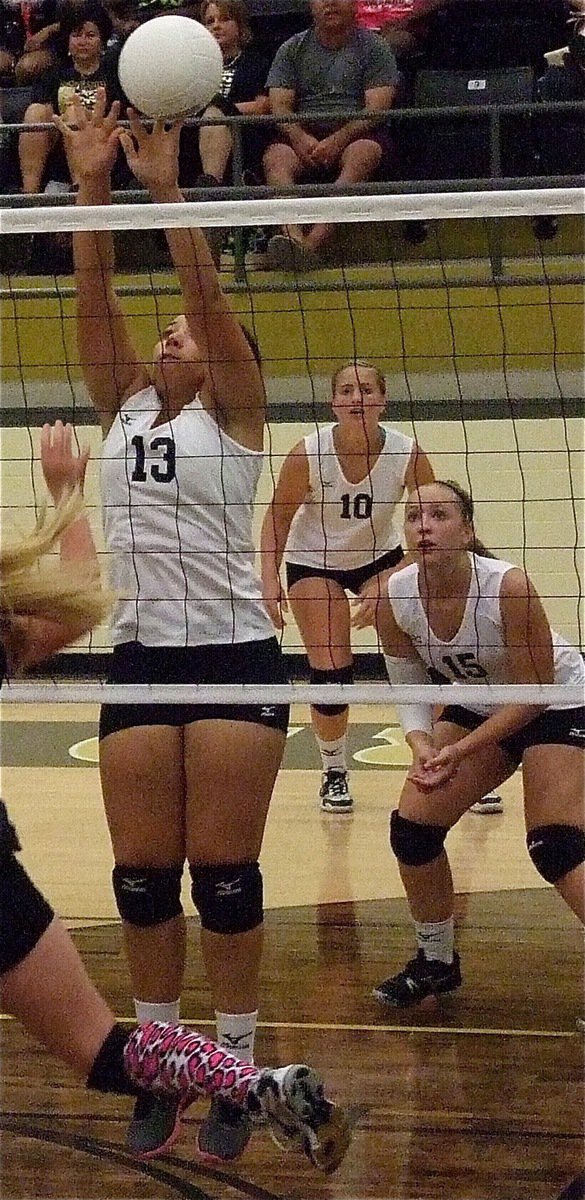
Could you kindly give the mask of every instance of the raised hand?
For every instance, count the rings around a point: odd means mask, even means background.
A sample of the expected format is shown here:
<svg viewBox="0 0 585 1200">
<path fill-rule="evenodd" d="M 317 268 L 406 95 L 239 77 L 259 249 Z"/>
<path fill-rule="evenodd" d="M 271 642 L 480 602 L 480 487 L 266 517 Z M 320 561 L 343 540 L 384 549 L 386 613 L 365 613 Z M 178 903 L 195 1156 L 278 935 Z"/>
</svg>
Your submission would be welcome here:
<svg viewBox="0 0 585 1200">
<path fill-rule="evenodd" d="M 131 131 L 123 130 L 120 135 L 120 141 L 130 168 L 134 175 L 153 195 L 160 192 L 164 193 L 178 187 L 178 169 L 179 145 L 182 122 L 176 122 L 170 125 L 162 120 L 156 120 L 151 131 L 142 123 L 134 109 L 128 108 L 127 114 Z"/>
<path fill-rule="evenodd" d="M 44 424 L 41 434 L 41 464 L 46 484 L 53 500 L 57 504 L 65 492 L 73 491 L 77 486 L 83 491 L 87 464 L 91 453 L 88 444 L 78 450 L 73 446 L 73 430 L 71 425 L 65 424 L 58 420 L 53 426 Z"/>
<path fill-rule="evenodd" d="M 106 89 L 100 87 L 96 93 L 96 102 L 92 112 L 88 112 L 77 95 L 67 110 L 67 121 L 55 115 L 52 120 L 62 135 L 72 177 L 78 183 L 105 177 L 109 179 L 110 174 L 117 156 L 121 131 L 118 125 L 120 103 L 116 100 L 107 113 Z"/>
</svg>

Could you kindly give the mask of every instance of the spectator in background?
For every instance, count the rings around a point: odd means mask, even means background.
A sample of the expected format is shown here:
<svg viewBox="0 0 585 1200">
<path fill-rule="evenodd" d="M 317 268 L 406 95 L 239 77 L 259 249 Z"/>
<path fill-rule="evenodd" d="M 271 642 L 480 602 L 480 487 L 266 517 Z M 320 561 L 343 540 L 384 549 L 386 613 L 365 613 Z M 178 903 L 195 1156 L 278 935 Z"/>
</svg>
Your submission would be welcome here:
<svg viewBox="0 0 585 1200">
<path fill-rule="evenodd" d="M 582 175 L 585 161 L 585 144 L 583 110 L 578 109 L 539 114 L 537 130 L 539 159 L 542 174 L 547 176 L 564 175 Z M 547 69 L 538 84 L 538 96 L 541 101 L 585 101 L 585 20 L 578 19 L 571 22 L 572 30 L 568 46 L 547 56 Z M 534 232 L 540 240 L 552 239 L 558 231 L 558 223 L 554 216 L 536 216 L 533 221 Z M 574 0 L 573 9 L 585 15 L 585 1 L 579 9 L 580 0 Z"/>
<path fill-rule="evenodd" d="M 450 0 L 357 0 L 357 22 L 360 27 L 372 30 L 382 35 L 399 58 L 419 49 L 424 30 L 424 19 L 431 12 L 446 5 Z"/>
<path fill-rule="evenodd" d="M 68 58 L 62 58 L 35 85 L 32 101 L 25 113 L 24 124 L 50 122 L 56 113 L 65 119 L 75 95 L 79 96 L 87 109 L 93 109 L 98 88 L 105 86 L 109 104 L 122 97 L 115 64 L 105 61 L 105 51 L 112 27 L 110 18 L 105 8 L 94 0 L 83 0 L 62 10 L 61 27 L 68 49 Z M 46 181 L 49 166 L 51 184 L 62 184 L 60 188 L 53 186 L 50 191 L 67 190 L 71 182 L 66 159 L 56 130 L 22 131 L 19 140 L 19 153 L 23 191 L 27 193 L 39 193 Z"/>
<path fill-rule="evenodd" d="M 270 112 L 266 83 L 270 64 L 251 44 L 252 36 L 245 4 L 240 0 L 204 0 L 200 12 L 200 20 L 217 40 L 222 51 L 224 63 L 221 93 L 212 100 L 203 115 L 213 117 L 244 115 L 261 115 Z M 203 174 L 197 182 L 206 186 L 232 181 L 226 178 L 232 158 L 234 143 L 233 126 L 202 126 L 199 131 L 199 152 Z M 245 170 L 259 171 L 266 139 L 261 129 L 246 126 L 242 131 L 242 159 Z"/>
<path fill-rule="evenodd" d="M 396 95 L 398 76 L 395 59 L 388 45 L 374 32 L 357 28 L 356 0 L 311 0 L 313 27 L 288 39 L 277 52 L 268 76 L 271 110 L 276 117 L 299 113 L 299 121 L 280 125 L 264 156 L 264 167 L 268 184 L 279 188 L 288 187 L 300 180 L 335 181 L 342 185 L 368 180 L 389 161 L 391 145 L 387 128 L 365 117 L 366 113 L 374 114 L 390 109 Z M 333 233 L 334 225 L 322 223 L 308 228 L 290 225 L 269 243 L 269 259 L 272 266 L 282 269 L 306 269 L 318 262 L 318 253 Z M 365 116 L 356 119 L 327 119 L 324 114 L 348 109 L 362 110 Z M 305 119 L 322 115 L 323 119 L 317 121 Z"/>
<path fill-rule="evenodd" d="M 2 0 L 0 7 L 0 80 L 3 85 L 22 87 L 31 84 L 57 60 L 57 39 L 60 27 L 56 17 L 56 0 L 39 0 L 35 3 L 26 3 L 19 0 Z"/>
</svg>

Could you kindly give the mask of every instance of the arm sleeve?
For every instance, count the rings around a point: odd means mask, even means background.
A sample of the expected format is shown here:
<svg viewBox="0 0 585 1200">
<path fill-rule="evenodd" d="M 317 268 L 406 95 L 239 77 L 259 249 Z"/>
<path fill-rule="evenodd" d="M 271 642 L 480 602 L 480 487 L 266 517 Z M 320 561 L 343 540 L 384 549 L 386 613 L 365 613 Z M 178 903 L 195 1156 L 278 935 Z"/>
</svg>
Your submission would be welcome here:
<svg viewBox="0 0 585 1200">
<path fill-rule="evenodd" d="M 295 52 L 299 36 L 295 36 L 280 46 L 269 69 L 267 80 L 267 87 L 279 88 L 296 90 Z"/>
<path fill-rule="evenodd" d="M 429 682 L 426 667 L 420 658 L 410 659 L 385 655 L 385 661 L 390 683 L 394 685 L 417 685 L 426 686 Z M 431 704 L 420 703 L 415 705 L 397 703 L 395 707 L 405 736 L 414 731 L 432 733 L 433 708 Z"/>
<path fill-rule="evenodd" d="M 362 52 L 365 56 L 364 85 L 364 91 L 373 88 L 397 85 L 399 79 L 399 74 L 395 58 L 390 48 L 383 38 L 377 34 L 370 31 L 363 31 L 364 46 Z"/>
</svg>

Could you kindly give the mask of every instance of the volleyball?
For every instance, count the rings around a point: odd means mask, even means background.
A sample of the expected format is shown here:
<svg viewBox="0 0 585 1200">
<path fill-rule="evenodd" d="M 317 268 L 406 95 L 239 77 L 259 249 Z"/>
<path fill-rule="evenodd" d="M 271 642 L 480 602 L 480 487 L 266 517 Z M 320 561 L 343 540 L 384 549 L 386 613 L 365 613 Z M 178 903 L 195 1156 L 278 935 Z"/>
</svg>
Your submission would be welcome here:
<svg viewBox="0 0 585 1200">
<path fill-rule="evenodd" d="M 178 119 L 200 111 L 220 89 L 223 69 L 223 56 L 218 42 L 204 26 L 192 18 L 174 15 L 165 15 L 147 21 L 130 34 L 121 51 L 118 66 L 120 84 L 131 105 L 144 115 L 154 118 Z"/>
</svg>

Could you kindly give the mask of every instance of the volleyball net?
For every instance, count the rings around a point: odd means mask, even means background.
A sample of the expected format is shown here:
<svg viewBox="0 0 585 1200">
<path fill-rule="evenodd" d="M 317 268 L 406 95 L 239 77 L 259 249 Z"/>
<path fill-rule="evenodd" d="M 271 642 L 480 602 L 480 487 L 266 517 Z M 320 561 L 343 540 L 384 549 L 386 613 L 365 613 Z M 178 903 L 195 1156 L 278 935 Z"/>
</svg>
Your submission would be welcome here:
<svg viewBox="0 0 585 1200">
<path fill-rule="evenodd" d="M 0 210 L 0 243 L 11 248 L 2 280 L 3 357 L 1 508 L 3 540 L 12 540 L 29 531 L 46 494 L 39 463 L 40 426 L 58 418 L 73 423 L 80 443 L 90 442 L 92 455 L 86 497 L 106 579 L 109 565 L 102 537 L 98 475 L 101 435 L 82 382 L 75 336 L 75 288 L 71 275 L 23 275 L 24 249 L 34 237 L 43 245 L 82 229 L 112 229 L 118 253 L 117 290 L 145 363 L 169 320 L 182 310 L 178 284 L 164 247 L 164 228 L 198 226 L 213 235 L 223 283 L 235 310 L 260 344 L 267 395 L 266 452 L 254 519 L 256 540 L 285 456 L 298 440 L 332 418 L 330 380 L 335 369 L 357 360 L 373 363 L 386 377 L 388 403 L 381 421 L 414 437 L 430 458 L 436 477 L 458 480 L 474 497 L 477 533 L 494 554 L 522 566 L 531 576 L 553 626 L 574 646 L 583 646 L 583 295 L 582 290 L 583 190 L 576 188 L 494 190 L 390 195 L 365 187 L 347 195 L 300 187 L 293 196 L 275 198 L 252 188 L 249 197 L 166 205 L 128 203 L 86 208 L 62 202 Z M 248 255 L 242 230 L 264 230 L 267 239 L 285 224 L 308 225 L 324 222 L 334 227 L 321 260 L 309 270 L 279 270 Z M 389 689 L 373 627 L 352 634 L 358 683 L 326 686 L 327 703 L 414 702 L 414 689 Z M 43 680 L 16 684 L 2 692 L 5 700 L 144 700 L 143 691 L 66 682 L 47 665 Z M 301 679 L 285 688 L 286 699 L 313 703 L 320 693 L 303 680 L 304 647 L 291 615 L 281 640 Z M 100 628 L 67 656 L 73 678 L 101 662 L 111 646 L 107 628 Z M 218 689 L 160 685 L 148 689 L 149 702 L 214 701 Z M 284 699 L 283 690 L 233 683 L 221 700 L 267 703 Z M 534 702 L 581 702 L 581 696 L 533 688 Z M 534 218 L 550 217 L 559 227 L 550 243 L 535 236 Z M 494 701 L 527 699 L 527 689 L 491 688 Z M 444 704 L 447 687 L 430 684 L 424 699 Z M 486 689 L 465 684 L 465 699 L 472 704 Z M 408 228 L 424 225 L 420 239 L 408 238 Z M 462 701 L 449 686 L 449 702 Z"/>
</svg>

